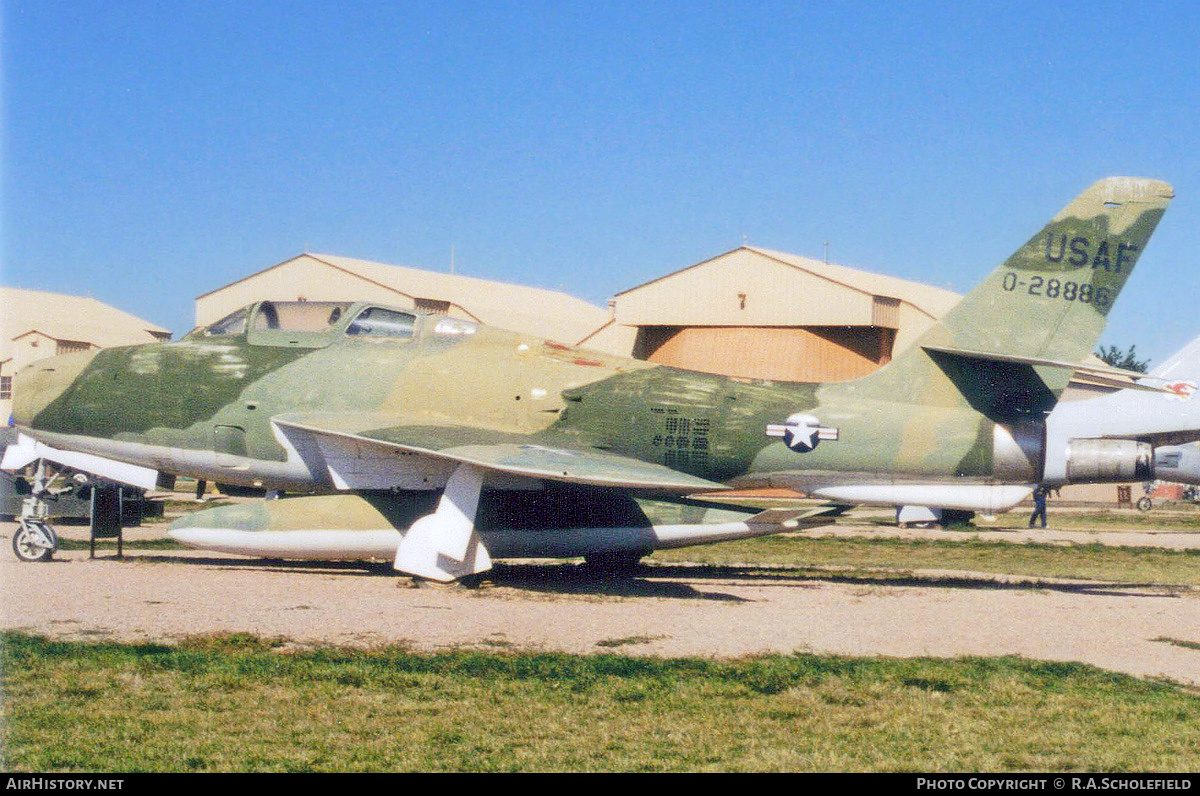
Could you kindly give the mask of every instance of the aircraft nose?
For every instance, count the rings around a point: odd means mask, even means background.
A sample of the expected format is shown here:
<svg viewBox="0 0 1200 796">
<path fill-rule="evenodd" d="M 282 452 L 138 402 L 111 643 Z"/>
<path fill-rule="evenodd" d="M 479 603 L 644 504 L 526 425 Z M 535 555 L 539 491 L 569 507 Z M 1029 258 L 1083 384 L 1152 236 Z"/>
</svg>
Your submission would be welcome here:
<svg viewBox="0 0 1200 796">
<path fill-rule="evenodd" d="M 38 428 L 38 416 L 66 391 L 97 354 L 98 350 L 53 356 L 33 363 L 14 374 L 12 389 L 12 414 L 16 425 L 28 428 Z"/>
</svg>

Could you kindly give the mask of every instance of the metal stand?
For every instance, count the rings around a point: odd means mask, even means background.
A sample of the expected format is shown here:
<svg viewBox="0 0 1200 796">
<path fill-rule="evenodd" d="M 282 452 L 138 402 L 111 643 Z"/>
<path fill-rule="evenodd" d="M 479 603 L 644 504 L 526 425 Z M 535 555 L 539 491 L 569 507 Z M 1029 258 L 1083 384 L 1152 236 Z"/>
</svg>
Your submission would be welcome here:
<svg viewBox="0 0 1200 796">
<path fill-rule="evenodd" d="M 92 487 L 91 498 L 90 543 L 90 558 L 95 558 L 96 539 L 117 538 L 117 559 L 123 559 L 123 492 L 119 485 L 100 482 L 95 482 Z"/>
</svg>

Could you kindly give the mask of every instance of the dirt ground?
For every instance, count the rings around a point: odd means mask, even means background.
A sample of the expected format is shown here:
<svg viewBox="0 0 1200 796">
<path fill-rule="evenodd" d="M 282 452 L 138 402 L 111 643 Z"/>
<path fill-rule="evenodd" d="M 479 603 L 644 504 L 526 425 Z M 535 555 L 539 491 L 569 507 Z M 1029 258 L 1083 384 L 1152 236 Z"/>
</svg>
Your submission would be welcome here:
<svg viewBox="0 0 1200 796">
<path fill-rule="evenodd" d="M 196 634 L 243 632 L 303 644 L 371 645 L 403 643 L 420 650 L 472 647 L 662 655 L 736 656 L 755 653 L 796 651 L 899 656 L 1019 655 L 1036 659 L 1083 662 L 1140 676 L 1161 676 L 1200 687 L 1200 651 L 1163 640 L 1200 641 L 1200 594 L 1079 581 L 1037 579 L 1037 588 L 1028 588 L 1029 579 L 947 571 L 880 584 L 846 582 L 835 577 L 798 576 L 739 566 L 652 565 L 630 581 L 596 582 L 571 564 L 501 563 L 483 588 L 419 587 L 386 569 L 321 563 L 277 563 L 195 551 L 130 551 L 119 561 L 110 550 L 94 561 L 83 552 L 58 552 L 51 563 L 19 563 L 8 544 L 15 524 L 0 522 L 0 626 L 66 639 L 173 640 Z M 1166 546 L 1194 546 L 1200 534 L 1174 534 L 1158 539 Z M 86 539 L 87 527 L 61 526 L 62 536 Z M 157 537 L 161 529 L 130 529 L 126 539 Z M 1140 533 L 1123 540 L 1120 533 L 1106 542 L 1146 544 Z"/>
</svg>

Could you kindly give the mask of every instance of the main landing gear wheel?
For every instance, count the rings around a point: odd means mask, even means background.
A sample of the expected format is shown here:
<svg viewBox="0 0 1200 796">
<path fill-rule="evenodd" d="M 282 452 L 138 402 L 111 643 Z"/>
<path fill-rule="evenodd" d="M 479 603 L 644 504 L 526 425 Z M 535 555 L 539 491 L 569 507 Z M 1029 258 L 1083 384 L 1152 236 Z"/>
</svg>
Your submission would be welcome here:
<svg viewBox="0 0 1200 796">
<path fill-rule="evenodd" d="M 34 522 L 22 522 L 12 537 L 12 544 L 13 550 L 18 559 L 29 562 L 49 561 L 58 546 L 58 538 L 54 531 L 47 524 Z"/>
<path fill-rule="evenodd" d="M 610 553 L 598 553 L 585 556 L 585 564 L 588 569 L 599 575 L 610 577 L 627 577 L 633 574 L 639 565 L 640 560 L 647 554 L 639 552 L 612 552 Z"/>
</svg>

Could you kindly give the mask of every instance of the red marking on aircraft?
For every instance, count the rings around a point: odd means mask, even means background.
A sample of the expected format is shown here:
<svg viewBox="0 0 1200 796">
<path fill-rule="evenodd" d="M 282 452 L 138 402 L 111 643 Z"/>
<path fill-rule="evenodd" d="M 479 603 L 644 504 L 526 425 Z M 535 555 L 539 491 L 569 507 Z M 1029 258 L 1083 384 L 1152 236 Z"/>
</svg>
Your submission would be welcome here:
<svg viewBox="0 0 1200 796">
<path fill-rule="evenodd" d="M 1164 389 L 1172 393 L 1182 399 L 1189 399 L 1196 390 L 1196 384 L 1191 382 L 1182 381 L 1164 385 Z"/>
</svg>

